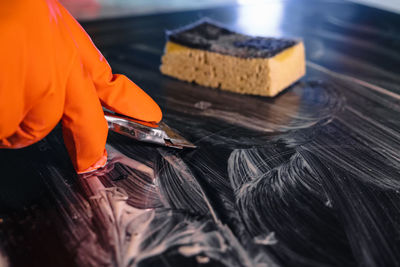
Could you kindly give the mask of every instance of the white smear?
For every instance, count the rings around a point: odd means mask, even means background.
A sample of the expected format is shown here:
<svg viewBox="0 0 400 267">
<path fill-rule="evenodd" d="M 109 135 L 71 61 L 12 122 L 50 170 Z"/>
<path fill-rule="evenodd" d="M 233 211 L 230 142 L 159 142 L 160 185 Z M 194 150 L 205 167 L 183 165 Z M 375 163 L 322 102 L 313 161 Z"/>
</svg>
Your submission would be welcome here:
<svg viewBox="0 0 400 267">
<path fill-rule="evenodd" d="M 201 264 L 205 264 L 209 262 L 210 260 L 210 258 L 205 256 L 198 255 L 197 257 L 196 255 L 196 258 L 197 262 Z"/>
<path fill-rule="evenodd" d="M 235 255 L 238 257 L 241 264 L 240 266 L 256 266 L 256 264 L 249 253 L 242 245 L 233 233 L 231 229 L 220 221 L 215 211 L 204 192 L 200 190 L 204 200 L 209 209 L 210 214 L 219 231 L 207 233 L 199 231 L 189 239 L 192 242 L 179 247 L 178 251 L 183 255 L 188 257 L 200 254 L 204 254 L 209 257 L 220 261 L 228 266 L 237 266 L 233 259 L 224 256 L 225 253 L 231 253 L 228 251 L 234 251 Z M 168 154 L 160 150 L 159 150 L 164 159 L 185 176 L 189 179 L 196 181 L 195 177 L 188 178 L 193 175 L 190 170 L 182 160 L 175 155 Z M 217 246 L 210 246 L 211 242 L 207 242 L 207 240 L 212 240 L 218 244 Z M 268 258 L 268 262 L 272 265 L 273 261 Z"/>
<path fill-rule="evenodd" d="M 277 125 L 277 124 L 265 121 L 258 120 L 254 118 L 249 118 L 249 117 L 236 112 L 220 110 L 208 109 L 201 113 L 201 115 L 222 120 L 232 124 L 240 126 L 249 129 L 262 132 L 274 132 L 278 130 L 281 125 Z M 309 127 L 309 125 L 306 126 Z"/>
<path fill-rule="evenodd" d="M 154 209 L 138 209 L 131 206 L 127 203 L 128 196 L 122 188 L 115 187 L 111 188 L 104 188 L 96 176 L 85 179 L 87 184 L 96 195 L 90 197 L 91 205 L 96 215 L 95 219 L 101 223 L 102 233 L 113 249 L 113 253 L 116 266 L 136 266 L 143 260 L 161 254 L 170 248 L 175 246 L 179 247 L 178 251 L 185 256 L 196 256 L 200 254 L 204 254 L 217 260 L 224 261 L 223 254 L 228 253 L 227 249 L 226 241 L 222 233 L 215 231 L 206 231 L 209 225 L 207 221 L 202 222 L 194 221 L 192 222 L 183 220 L 174 225 L 169 224 L 174 215 L 172 211 L 164 211 L 163 221 Z M 207 259 L 200 257 L 200 261 L 204 261 Z M 148 240 L 152 240 L 151 245 Z"/>
<path fill-rule="evenodd" d="M 194 106 L 196 108 L 197 108 L 201 110 L 205 110 L 211 107 L 213 105 L 209 102 L 203 101 L 198 101 L 200 102 L 196 102 Z"/>
<path fill-rule="evenodd" d="M 202 252 L 204 248 L 199 244 L 194 244 L 190 246 L 183 246 L 179 247 L 178 251 L 184 256 L 189 257 L 196 255 Z"/>
<path fill-rule="evenodd" d="M 324 203 L 325 205 L 326 206 L 330 208 L 334 207 L 333 206 L 332 203 L 330 199 L 329 199 Z"/>
<path fill-rule="evenodd" d="M 193 180 L 191 181 L 196 181 L 195 178 L 189 178 L 193 176 L 190 170 L 182 160 L 174 155 L 165 153 L 160 150 L 159 151 L 160 153 L 167 162 L 183 175 L 183 177 L 189 177 L 185 179 L 189 180 L 187 181 Z M 214 222 L 218 222 L 219 221 L 216 215 L 216 213 L 209 201 L 203 190 L 199 190 L 199 192 L 202 196 L 202 197 L 205 202 L 214 221 Z M 200 185 L 199 188 L 201 188 Z"/>
<path fill-rule="evenodd" d="M 154 170 L 150 167 L 142 163 L 128 157 L 123 154 L 110 145 L 107 144 L 106 147 L 108 154 L 109 161 L 110 160 L 116 160 L 120 163 L 130 167 L 131 168 L 146 174 L 149 176 L 154 178 Z"/>
<path fill-rule="evenodd" d="M 354 77 L 339 73 L 329 70 L 329 69 L 315 63 L 308 61 L 307 61 L 306 65 L 312 68 L 320 71 L 337 78 L 356 83 L 360 85 L 368 88 L 372 90 L 399 100 L 400 100 L 400 95 L 396 93 L 390 91 L 386 89 L 381 87 L 362 80 L 358 79 Z"/>
<path fill-rule="evenodd" d="M 210 212 L 210 218 L 198 220 L 179 211 L 170 210 L 165 208 L 147 209 L 139 209 L 128 204 L 128 194 L 121 188 L 117 187 L 105 188 L 95 173 L 82 177 L 82 181 L 89 190 L 84 190 L 93 194 L 90 198 L 90 205 L 93 211 L 93 219 L 99 227 L 97 229 L 99 238 L 110 253 L 110 259 L 115 266 L 137 266 L 144 260 L 161 254 L 171 248 L 177 248 L 179 253 L 188 257 L 196 257 L 197 263 L 207 263 L 212 259 L 218 261 L 227 266 L 258 266 L 252 256 L 242 245 L 228 226 L 223 224 L 218 217 L 207 197 L 200 186 L 192 186 L 198 188 Z M 174 170 L 175 174 L 197 184 L 197 181 L 190 169 L 180 157 L 161 151 L 161 155 Z M 124 157 L 111 147 L 107 147 L 111 158 Z M 127 158 L 129 162 L 137 168 L 145 169 L 147 166 Z M 265 256 L 262 262 L 274 263 Z M 96 254 L 90 256 L 96 257 Z"/>
<path fill-rule="evenodd" d="M 267 235 L 262 235 L 254 237 L 254 243 L 262 245 L 274 245 L 278 243 L 278 241 L 275 236 L 275 232 L 271 232 Z"/>
</svg>

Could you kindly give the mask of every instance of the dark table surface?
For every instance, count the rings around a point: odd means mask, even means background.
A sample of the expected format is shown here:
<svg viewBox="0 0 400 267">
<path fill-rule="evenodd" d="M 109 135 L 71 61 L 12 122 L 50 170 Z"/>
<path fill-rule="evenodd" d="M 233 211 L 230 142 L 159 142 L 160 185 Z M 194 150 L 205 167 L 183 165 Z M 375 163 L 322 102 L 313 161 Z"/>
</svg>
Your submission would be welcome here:
<svg viewBox="0 0 400 267">
<path fill-rule="evenodd" d="M 110 132 L 107 146 L 111 161 L 97 177 L 108 190 L 109 202 L 99 203 L 106 198 L 91 199 L 74 172 L 63 144 L 59 126 L 41 142 L 25 149 L 0 151 L 0 266 L 4 257 L 14 266 L 243 266 L 400 266 L 400 15 L 341 1 L 294 0 L 246 6 L 231 6 L 205 10 L 88 22 L 83 25 L 116 72 L 125 74 L 148 92 L 162 106 L 165 122 L 199 147 L 195 150 L 176 151 L 136 142 Z M 307 76 L 274 99 L 233 94 L 186 83 L 161 75 L 159 67 L 165 41 L 164 31 L 190 23 L 205 16 L 217 20 L 240 32 L 256 35 L 300 37 L 305 41 L 307 59 Z M 110 207 L 112 216 L 100 216 L 97 207 Z"/>
</svg>

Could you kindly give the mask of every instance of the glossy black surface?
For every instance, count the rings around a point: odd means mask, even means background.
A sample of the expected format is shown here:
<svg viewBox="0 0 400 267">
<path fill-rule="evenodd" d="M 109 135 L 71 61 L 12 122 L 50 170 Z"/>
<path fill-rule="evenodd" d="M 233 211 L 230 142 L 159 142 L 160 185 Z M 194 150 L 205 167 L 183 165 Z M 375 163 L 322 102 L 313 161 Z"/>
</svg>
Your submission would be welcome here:
<svg viewBox="0 0 400 267">
<path fill-rule="evenodd" d="M 390 13 L 341 1 L 302 1 L 270 2 L 262 5 L 236 7 L 90 22 L 83 25 L 117 73 L 124 73 L 150 94 L 162 106 L 165 122 L 199 147 L 192 151 L 175 151 L 135 142 L 125 137 L 110 132 L 107 147 L 110 154 L 110 163 L 97 177 L 110 190 L 106 193 L 124 200 L 124 193 L 111 188 L 122 188 L 129 197 L 127 203 L 128 225 L 118 224 L 120 217 L 104 218 L 98 198 L 90 199 L 87 188 L 81 186 L 66 153 L 59 128 L 38 144 L 22 150 L 0 150 L 0 253 L 6 256 L 13 266 L 87 266 L 91 265 L 194 266 L 400 266 L 400 16 Z M 245 34 L 303 38 L 306 48 L 308 73 L 301 81 L 273 99 L 233 94 L 186 83 L 161 75 L 158 69 L 165 42 L 164 31 L 185 25 L 205 16 L 219 21 Z M 134 249 L 128 251 L 118 239 L 119 235 L 140 241 Z"/>
</svg>

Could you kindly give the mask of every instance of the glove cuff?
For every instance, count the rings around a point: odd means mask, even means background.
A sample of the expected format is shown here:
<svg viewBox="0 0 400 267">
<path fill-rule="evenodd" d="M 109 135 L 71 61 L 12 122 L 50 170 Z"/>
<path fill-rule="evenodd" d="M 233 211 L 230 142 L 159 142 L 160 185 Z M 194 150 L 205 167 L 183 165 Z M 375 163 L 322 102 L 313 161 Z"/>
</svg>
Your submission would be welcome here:
<svg viewBox="0 0 400 267">
<path fill-rule="evenodd" d="M 88 168 L 82 171 L 77 171 L 78 174 L 83 174 L 87 173 L 92 172 L 105 166 L 107 162 L 107 152 L 105 148 L 102 157 L 95 163 Z"/>
</svg>

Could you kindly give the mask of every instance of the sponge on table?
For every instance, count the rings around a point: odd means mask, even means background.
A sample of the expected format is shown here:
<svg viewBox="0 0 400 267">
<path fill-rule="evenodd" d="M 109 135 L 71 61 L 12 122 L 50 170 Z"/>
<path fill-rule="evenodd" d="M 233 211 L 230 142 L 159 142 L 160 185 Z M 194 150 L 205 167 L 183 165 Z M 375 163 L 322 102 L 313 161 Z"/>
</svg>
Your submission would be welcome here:
<svg viewBox="0 0 400 267">
<path fill-rule="evenodd" d="M 296 40 L 257 37 L 253 37 L 233 32 L 210 21 L 202 21 L 168 33 L 168 38 L 160 69 L 162 73 L 182 80 L 238 93 L 268 96 L 274 96 L 299 79 L 305 74 L 305 58 L 303 42 Z"/>
</svg>

